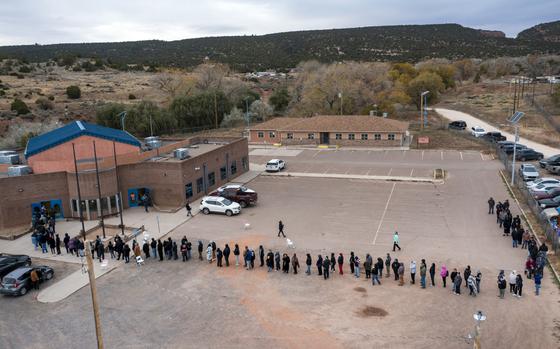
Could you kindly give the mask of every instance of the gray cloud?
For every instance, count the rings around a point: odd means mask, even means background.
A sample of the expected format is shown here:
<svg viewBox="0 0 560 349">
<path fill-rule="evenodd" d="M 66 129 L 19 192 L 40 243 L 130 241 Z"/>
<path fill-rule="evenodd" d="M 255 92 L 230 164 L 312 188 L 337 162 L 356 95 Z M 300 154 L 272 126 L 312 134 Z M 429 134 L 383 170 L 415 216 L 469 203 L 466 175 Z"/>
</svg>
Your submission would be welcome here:
<svg viewBox="0 0 560 349">
<path fill-rule="evenodd" d="M 169 40 L 206 36 L 263 34 L 286 31 L 384 25 L 446 23 L 456 23 L 475 28 L 502 30 L 509 36 L 514 36 L 520 31 L 536 24 L 560 19 L 560 7 L 557 0 L 535 0 L 530 2 L 522 0 L 472 0 L 468 2 L 445 0 L 285 0 L 208 0 L 204 1 L 178 0 L 130 0 L 126 1 L 100 0 L 88 2 L 65 0 L 28 0 L 8 1 L 0 1 L 0 45 L 71 42 L 96 42 L 158 39 Z"/>
</svg>

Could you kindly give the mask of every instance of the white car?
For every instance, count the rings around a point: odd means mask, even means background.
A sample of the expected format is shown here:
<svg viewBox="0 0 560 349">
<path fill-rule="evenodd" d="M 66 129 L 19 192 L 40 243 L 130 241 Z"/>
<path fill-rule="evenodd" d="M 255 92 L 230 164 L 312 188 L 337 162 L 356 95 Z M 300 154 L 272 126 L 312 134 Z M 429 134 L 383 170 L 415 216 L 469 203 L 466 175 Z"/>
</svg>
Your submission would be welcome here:
<svg viewBox="0 0 560 349">
<path fill-rule="evenodd" d="M 530 189 L 542 184 L 556 184 L 560 185 L 560 180 L 556 179 L 557 178 L 546 177 L 544 178 L 540 178 L 534 181 L 530 181 L 526 183 L 527 188 Z"/>
<path fill-rule="evenodd" d="M 526 181 L 533 181 L 539 178 L 541 176 L 540 175 L 538 171 L 534 165 L 528 164 L 522 164 L 519 169 L 519 173 L 523 180 Z"/>
<path fill-rule="evenodd" d="M 537 186 L 530 189 L 531 193 L 535 194 L 539 193 L 546 192 L 555 188 L 556 188 L 560 187 L 560 184 L 554 183 L 550 184 L 541 184 Z"/>
<path fill-rule="evenodd" d="M 478 138 L 479 137 L 480 137 L 487 133 L 486 132 L 484 129 L 478 126 L 475 126 L 471 127 L 471 133 L 473 136 Z"/>
<path fill-rule="evenodd" d="M 201 200 L 200 205 L 200 209 L 204 214 L 215 213 L 222 213 L 228 216 L 232 216 L 241 212 L 241 206 L 237 203 L 233 202 L 226 198 L 217 196 L 206 196 Z"/>
<path fill-rule="evenodd" d="M 284 160 L 277 159 L 273 159 L 269 161 L 268 161 L 265 168 L 267 172 L 278 172 L 284 169 L 285 169 L 286 163 Z"/>
</svg>

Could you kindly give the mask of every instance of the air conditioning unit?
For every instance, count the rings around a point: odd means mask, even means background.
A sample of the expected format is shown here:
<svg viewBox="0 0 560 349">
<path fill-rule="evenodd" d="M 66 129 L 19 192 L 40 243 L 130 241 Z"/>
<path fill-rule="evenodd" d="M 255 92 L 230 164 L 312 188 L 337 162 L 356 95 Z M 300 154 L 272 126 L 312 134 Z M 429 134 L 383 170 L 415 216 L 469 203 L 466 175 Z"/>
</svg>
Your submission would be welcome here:
<svg viewBox="0 0 560 349">
<path fill-rule="evenodd" d="M 8 176 L 12 177 L 19 176 L 27 175 L 32 173 L 32 170 L 30 166 L 24 165 L 15 165 L 17 166 L 12 166 L 8 167 Z"/>
<path fill-rule="evenodd" d="M 174 150 L 174 156 L 176 159 L 183 160 L 189 157 L 189 152 L 187 148 L 179 148 Z"/>
<path fill-rule="evenodd" d="M 152 136 L 150 137 L 146 137 L 144 140 L 146 145 L 148 149 L 155 149 L 161 147 L 162 143 L 158 136 Z"/>
</svg>

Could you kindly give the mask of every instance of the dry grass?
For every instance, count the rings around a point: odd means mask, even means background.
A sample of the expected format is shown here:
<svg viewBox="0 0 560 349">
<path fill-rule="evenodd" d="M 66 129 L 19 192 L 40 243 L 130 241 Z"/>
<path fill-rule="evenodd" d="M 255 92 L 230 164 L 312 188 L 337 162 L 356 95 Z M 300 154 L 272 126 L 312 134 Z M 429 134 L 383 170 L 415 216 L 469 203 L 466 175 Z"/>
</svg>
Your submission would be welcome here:
<svg viewBox="0 0 560 349">
<path fill-rule="evenodd" d="M 358 315 L 362 317 L 384 317 L 388 315 L 388 312 L 381 308 L 370 306 L 366 306 L 359 311 L 358 310 Z"/>
</svg>

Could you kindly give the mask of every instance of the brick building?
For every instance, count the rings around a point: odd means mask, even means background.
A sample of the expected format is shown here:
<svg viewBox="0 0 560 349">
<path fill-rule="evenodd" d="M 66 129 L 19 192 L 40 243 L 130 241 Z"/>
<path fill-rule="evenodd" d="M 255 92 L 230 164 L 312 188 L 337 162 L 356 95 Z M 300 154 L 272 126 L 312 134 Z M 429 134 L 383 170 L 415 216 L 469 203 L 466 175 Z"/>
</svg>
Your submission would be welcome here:
<svg viewBox="0 0 560 349">
<path fill-rule="evenodd" d="M 401 146 L 405 143 L 408 132 L 408 123 L 396 120 L 374 116 L 354 115 L 324 115 L 305 118 L 291 118 L 285 117 L 272 119 L 263 123 L 251 127 L 249 131 L 249 142 L 259 144 L 272 144 L 279 143 L 285 145 L 317 145 L 362 146 L 377 146 L 390 147 Z"/>
<path fill-rule="evenodd" d="M 121 202 L 124 208 L 138 206 L 143 193 L 148 193 L 157 207 L 174 208 L 182 206 L 188 200 L 195 200 L 249 170 L 247 139 L 243 138 L 192 137 L 187 139 L 164 139 L 163 145 L 157 149 L 146 151 L 140 147 L 141 143 L 128 133 L 82 122 L 75 122 L 30 140 L 25 153 L 29 165 L 33 167 L 34 174 L 15 177 L 0 176 L 0 189 L 4 194 L 4 198 L 0 203 L 0 230 L 29 225 L 32 219 L 32 211 L 43 205 L 55 212 L 58 218 L 79 217 L 78 207 L 80 203 L 85 219 L 98 219 L 102 212 L 104 216 L 118 213 L 118 206 Z M 80 187 L 82 200 L 79 204 L 72 150 L 72 143 L 76 149 Z M 99 200 L 93 152 L 94 139 L 98 158 L 101 195 Z M 174 156 L 174 149 L 187 148 L 188 158 L 181 159 Z M 113 152 L 114 146 L 116 151 L 116 167 Z"/>
</svg>

